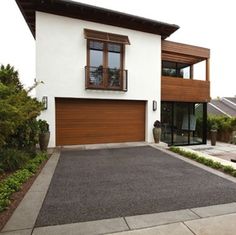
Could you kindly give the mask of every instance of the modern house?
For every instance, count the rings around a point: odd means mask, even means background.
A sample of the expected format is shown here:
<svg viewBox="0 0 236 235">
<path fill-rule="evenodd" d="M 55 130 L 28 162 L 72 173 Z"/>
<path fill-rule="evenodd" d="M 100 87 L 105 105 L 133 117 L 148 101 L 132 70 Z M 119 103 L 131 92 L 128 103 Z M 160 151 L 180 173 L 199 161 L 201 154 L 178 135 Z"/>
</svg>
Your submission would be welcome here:
<svg viewBox="0 0 236 235">
<path fill-rule="evenodd" d="M 236 97 L 224 97 L 217 99 L 213 99 L 209 102 L 207 107 L 208 113 L 208 114 L 218 116 L 236 117 Z"/>
<path fill-rule="evenodd" d="M 41 118 L 49 122 L 51 131 L 50 146 L 121 142 L 144 141 L 153 142 L 152 129 L 155 120 L 161 120 L 163 125 L 162 132 L 162 139 L 165 143 L 178 145 L 206 143 L 206 128 L 207 104 L 210 100 L 209 66 L 210 50 L 205 48 L 168 41 L 166 39 L 180 27 L 178 26 L 115 11 L 67 0 L 15 0 L 19 7 L 36 41 L 36 75 L 38 82 L 43 80 L 44 84 L 37 87 L 36 93 L 37 99 L 45 101 L 45 109 L 42 113 Z M 194 65 L 200 63 L 204 64 L 204 77 L 196 77 Z"/>
</svg>

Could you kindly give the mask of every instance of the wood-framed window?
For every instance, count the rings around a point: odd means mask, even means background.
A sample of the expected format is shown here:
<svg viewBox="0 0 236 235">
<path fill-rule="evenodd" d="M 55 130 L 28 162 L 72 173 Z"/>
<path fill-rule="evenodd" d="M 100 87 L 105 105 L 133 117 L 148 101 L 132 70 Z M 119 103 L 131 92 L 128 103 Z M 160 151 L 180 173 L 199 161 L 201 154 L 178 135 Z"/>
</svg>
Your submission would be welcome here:
<svg viewBox="0 0 236 235">
<path fill-rule="evenodd" d="M 85 38 L 87 38 L 87 55 L 86 78 L 86 89 L 96 89 L 119 90 L 127 90 L 127 70 L 124 70 L 125 44 L 129 43 L 128 37 L 121 35 L 117 35 L 101 32 L 89 30 L 85 30 Z"/>
<path fill-rule="evenodd" d="M 183 78 L 187 79 L 192 78 L 191 72 L 191 68 L 192 69 L 190 64 L 183 63 L 179 63 L 175 62 L 162 60 L 162 76 L 173 77 Z"/>
</svg>

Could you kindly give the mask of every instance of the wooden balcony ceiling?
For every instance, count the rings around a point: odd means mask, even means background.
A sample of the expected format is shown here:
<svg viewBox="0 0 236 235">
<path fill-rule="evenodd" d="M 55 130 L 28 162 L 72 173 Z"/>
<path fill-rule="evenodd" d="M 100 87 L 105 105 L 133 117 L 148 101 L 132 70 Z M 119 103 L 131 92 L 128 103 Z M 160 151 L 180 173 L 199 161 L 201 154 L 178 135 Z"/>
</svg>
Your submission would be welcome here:
<svg viewBox="0 0 236 235">
<path fill-rule="evenodd" d="M 15 0 L 19 7 L 33 35 L 35 36 L 35 11 L 39 11 L 58 15 L 90 21 L 95 22 L 131 29 L 151 33 L 161 35 L 162 39 L 166 38 L 176 31 L 179 27 L 178 25 L 165 23 L 145 18 L 124 13 L 94 6 L 71 1 L 69 0 Z"/>
<path fill-rule="evenodd" d="M 162 41 L 162 60 L 176 62 L 192 65 L 210 58 L 210 50 L 206 48 L 195 46 L 179 43 L 163 40 Z"/>
</svg>

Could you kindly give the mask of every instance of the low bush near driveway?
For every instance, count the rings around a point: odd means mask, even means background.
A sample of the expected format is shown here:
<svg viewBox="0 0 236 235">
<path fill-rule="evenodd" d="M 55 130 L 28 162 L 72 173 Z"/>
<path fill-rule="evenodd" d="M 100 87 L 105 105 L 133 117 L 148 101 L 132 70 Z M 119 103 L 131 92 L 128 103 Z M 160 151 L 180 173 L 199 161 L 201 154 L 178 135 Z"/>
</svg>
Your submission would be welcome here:
<svg viewBox="0 0 236 235">
<path fill-rule="evenodd" d="M 0 183 L 0 212 L 6 209 L 6 208 L 10 203 L 10 199 L 12 194 L 15 192 L 20 190 L 22 184 L 28 180 L 37 170 L 41 163 L 46 159 L 47 159 L 47 154 L 45 153 L 39 153 L 36 157 L 28 162 L 24 167 L 24 168 L 17 171 L 11 175 L 9 176 Z"/>
<path fill-rule="evenodd" d="M 214 161 L 198 155 L 197 153 L 189 152 L 178 147 L 172 147 L 174 146 L 170 147 L 170 151 L 174 152 L 181 155 L 182 156 L 189 158 L 207 166 L 212 168 L 217 169 L 234 177 L 236 177 L 236 169 L 231 166 L 226 166 L 224 165 L 219 162 Z"/>
<path fill-rule="evenodd" d="M 8 148 L 10 149 L 1 149 L 0 152 L 0 167 L 3 171 L 8 172 L 16 171 L 18 169 L 24 166 L 25 163 L 30 159 L 30 155 L 26 152 L 22 151 L 23 150 L 12 149 Z"/>
</svg>

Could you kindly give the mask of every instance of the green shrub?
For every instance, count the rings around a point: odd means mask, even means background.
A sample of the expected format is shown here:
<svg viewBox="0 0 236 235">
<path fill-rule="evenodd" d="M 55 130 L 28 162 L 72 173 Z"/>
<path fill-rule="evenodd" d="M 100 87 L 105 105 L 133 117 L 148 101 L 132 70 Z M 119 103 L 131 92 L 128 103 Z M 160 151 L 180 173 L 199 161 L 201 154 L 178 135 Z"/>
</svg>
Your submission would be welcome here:
<svg viewBox="0 0 236 235">
<path fill-rule="evenodd" d="M 4 210 L 10 203 L 10 198 L 12 194 L 13 193 L 19 190 L 22 184 L 28 180 L 37 170 L 39 166 L 47 157 L 48 156 L 44 153 L 39 153 L 34 159 L 28 160 L 30 161 L 26 164 L 25 168 L 17 171 L 13 174 L 5 179 L 0 183 L 0 212 Z"/>
<path fill-rule="evenodd" d="M 10 204 L 10 200 L 6 198 L 7 199 L 1 199 L 1 195 L 0 197 L 0 212 L 4 211 L 6 207 Z"/>
<path fill-rule="evenodd" d="M 220 169 L 224 166 L 222 164 L 218 162 L 214 162 L 214 163 L 212 167 L 212 168 L 216 169 Z"/>
<path fill-rule="evenodd" d="M 28 162 L 25 166 L 24 168 L 28 170 L 33 173 L 35 173 L 36 172 L 38 167 L 47 157 L 48 156 L 44 153 L 41 153 L 37 155 L 38 156 L 34 158 L 29 161 Z"/>
<path fill-rule="evenodd" d="M 15 149 L 2 149 L 0 152 L 0 168 L 4 170 L 5 171 L 14 171 L 22 167 L 30 158 L 29 154 L 26 153 L 22 151 Z"/>
<path fill-rule="evenodd" d="M 210 159 L 204 158 L 203 164 L 210 167 L 213 167 L 214 163 L 214 161 Z"/>
<path fill-rule="evenodd" d="M 203 164 L 205 163 L 205 159 L 203 157 L 199 157 L 195 159 L 197 160 L 196 161 Z"/>
<path fill-rule="evenodd" d="M 30 172 L 30 171 L 26 169 L 21 169 L 23 170 L 19 170 L 14 173 L 13 177 L 17 179 L 19 183 L 22 183 L 26 181 L 24 180 L 30 178 L 33 174 L 33 172 Z"/>
<path fill-rule="evenodd" d="M 37 98 L 32 98 L 29 94 L 30 88 L 28 91 L 24 89 L 21 83 L 19 78 L 18 73 L 12 66 L 8 65 L 7 66 L 1 65 L 0 68 L 0 148 L 11 148 L 22 149 L 32 151 L 34 149 L 38 134 L 37 124 L 36 119 L 37 117 L 43 109 L 43 104 L 35 99 Z"/>
<path fill-rule="evenodd" d="M 236 177 L 236 170 L 235 170 L 231 173 L 232 175 L 232 176 Z"/>
<path fill-rule="evenodd" d="M 13 190 L 13 192 L 18 191 L 19 190 L 21 185 L 19 181 L 18 182 L 17 178 L 11 177 L 5 182 L 9 188 Z"/>
<path fill-rule="evenodd" d="M 218 140 L 228 142 L 230 141 L 230 136 L 233 130 L 236 130 L 236 117 L 231 117 L 219 116 L 209 115 L 207 120 L 208 132 L 208 137 L 210 137 L 210 130 L 214 128 L 214 126 L 217 126 L 218 135 Z"/>
<path fill-rule="evenodd" d="M 234 172 L 236 170 L 231 166 L 223 166 L 223 171 L 230 174 Z"/>
<path fill-rule="evenodd" d="M 170 151 L 174 152 L 186 157 L 194 160 L 200 163 L 215 169 L 218 169 L 224 171 L 224 172 L 233 176 L 236 177 L 236 169 L 235 169 L 231 166 L 225 166 L 218 162 L 216 162 L 210 159 L 208 159 L 204 157 L 200 156 L 196 153 L 186 151 L 181 149 L 177 147 L 172 147 L 174 146 L 170 147 Z"/>
<path fill-rule="evenodd" d="M 26 169 L 31 172 L 34 173 L 37 171 L 37 166 L 38 168 L 37 164 L 33 163 L 29 163 L 25 166 L 25 170 Z"/>
<path fill-rule="evenodd" d="M 39 131 L 38 120 L 37 122 L 36 118 L 32 118 L 28 120 L 27 120 L 20 125 L 15 131 L 14 135 L 11 135 L 7 142 L 9 142 L 5 145 L 10 148 L 23 149 L 27 152 L 33 157 L 36 155 L 36 144 L 38 143 L 39 139 Z"/>
<path fill-rule="evenodd" d="M 45 133 L 49 132 L 49 125 L 46 120 L 43 120 L 39 119 L 38 122 L 39 129 L 40 133 Z"/>
</svg>

